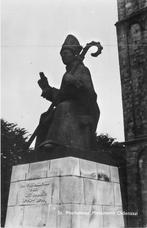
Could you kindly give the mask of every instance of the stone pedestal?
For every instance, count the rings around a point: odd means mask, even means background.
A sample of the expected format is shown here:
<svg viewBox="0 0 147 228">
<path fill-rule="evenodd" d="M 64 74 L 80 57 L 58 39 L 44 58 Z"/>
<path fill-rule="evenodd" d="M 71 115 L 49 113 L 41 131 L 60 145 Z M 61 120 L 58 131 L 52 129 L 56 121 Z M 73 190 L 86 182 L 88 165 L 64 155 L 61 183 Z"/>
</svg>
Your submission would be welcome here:
<svg viewBox="0 0 147 228">
<path fill-rule="evenodd" d="M 22 165 L 14 166 L 12 172 L 11 182 L 9 196 L 7 214 L 5 227 L 10 228 L 36 228 L 40 227 L 53 228 L 108 228 L 110 227 L 115 228 L 124 227 L 122 208 L 122 204 L 118 172 L 118 168 L 113 166 L 107 165 L 73 157 L 68 157 L 64 158 L 54 159 L 51 160 L 38 162 Z"/>
</svg>

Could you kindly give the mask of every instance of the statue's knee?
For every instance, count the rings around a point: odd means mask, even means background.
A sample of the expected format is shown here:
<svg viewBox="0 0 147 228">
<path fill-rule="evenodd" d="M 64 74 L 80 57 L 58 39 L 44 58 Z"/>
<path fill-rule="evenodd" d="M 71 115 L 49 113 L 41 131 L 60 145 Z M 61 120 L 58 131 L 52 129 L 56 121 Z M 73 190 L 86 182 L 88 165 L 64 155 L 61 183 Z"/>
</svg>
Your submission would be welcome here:
<svg viewBox="0 0 147 228">
<path fill-rule="evenodd" d="M 40 119 L 42 119 L 46 117 L 47 116 L 46 112 L 45 112 L 41 114 Z"/>
</svg>

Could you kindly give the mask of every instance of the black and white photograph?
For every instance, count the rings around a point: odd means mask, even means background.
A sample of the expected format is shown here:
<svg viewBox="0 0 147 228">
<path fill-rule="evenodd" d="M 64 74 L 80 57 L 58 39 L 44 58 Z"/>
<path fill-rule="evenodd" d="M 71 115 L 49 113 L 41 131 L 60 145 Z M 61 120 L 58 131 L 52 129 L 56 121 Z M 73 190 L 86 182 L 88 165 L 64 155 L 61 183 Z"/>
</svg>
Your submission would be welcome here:
<svg viewBox="0 0 147 228">
<path fill-rule="evenodd" d="M 147 0 L 1 0 L 1 7 L 1 227 L 8 228 L 142 228 L 147 227 Z"/>
</svg>

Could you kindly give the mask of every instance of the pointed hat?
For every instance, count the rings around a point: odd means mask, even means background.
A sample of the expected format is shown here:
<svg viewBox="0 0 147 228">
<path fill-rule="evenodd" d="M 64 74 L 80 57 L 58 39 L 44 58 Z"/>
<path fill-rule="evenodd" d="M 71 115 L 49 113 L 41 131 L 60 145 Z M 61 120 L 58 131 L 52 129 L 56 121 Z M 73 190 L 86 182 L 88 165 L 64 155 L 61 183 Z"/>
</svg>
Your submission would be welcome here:
<svg viewBox="0 0 147 228">
<path fill-rule="evenodd" d="M 66 49 L 70 49 L 75 55 L 78 55 L 82 49 L 82 47 L 76 37 L 70 34 L 66 37 L 66 38 L 62 46 L 60 53 L 61 55 L 62 50 Z"/>
</svg>

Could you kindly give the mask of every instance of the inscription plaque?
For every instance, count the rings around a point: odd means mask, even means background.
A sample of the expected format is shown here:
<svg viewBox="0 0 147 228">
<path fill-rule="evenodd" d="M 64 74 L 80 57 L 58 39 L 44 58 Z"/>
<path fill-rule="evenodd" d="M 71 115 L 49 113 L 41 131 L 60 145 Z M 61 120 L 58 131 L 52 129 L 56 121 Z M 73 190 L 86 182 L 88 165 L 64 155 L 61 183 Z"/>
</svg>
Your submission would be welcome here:
<svg viewBox="0 0 147 228">
<path fill-rule="evenodd" d="M 50 201 L 51 191 L 53 186 L 53 182 L 50 180 L 34 180 L 36 181 L 31 181 L 31 183 L 27 181 L 28 182 L 24 182 L 19 185 L 18 200 L 18 205 L 22 205 L 39 204 L 45 204 L 50 203 Z"/>
</svg>

